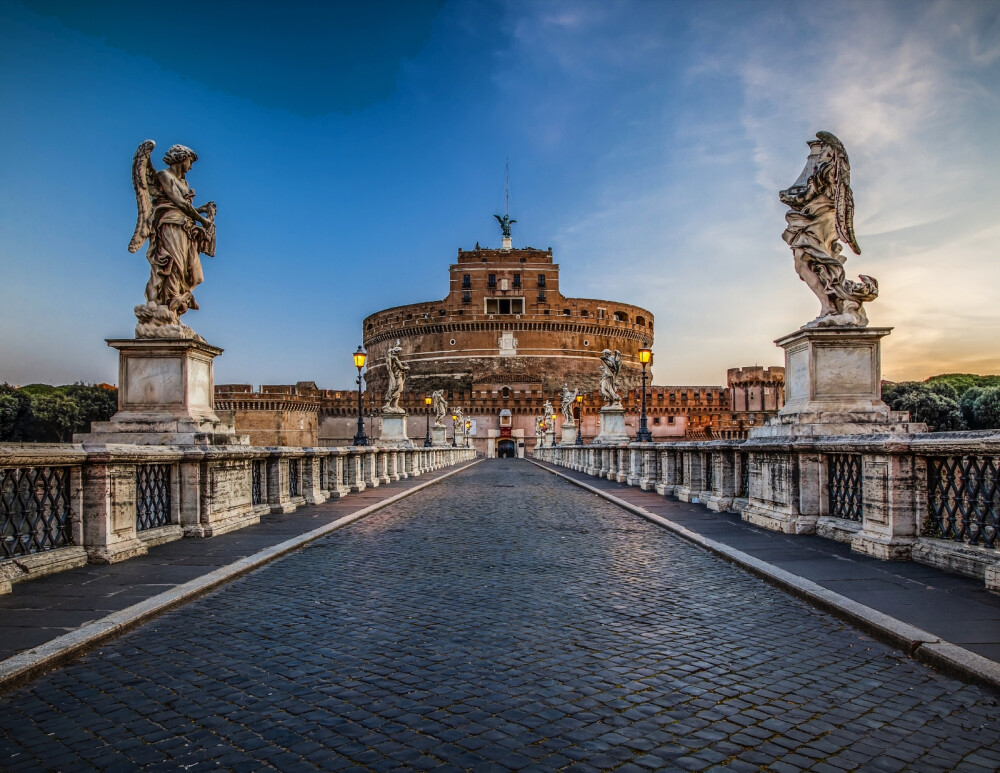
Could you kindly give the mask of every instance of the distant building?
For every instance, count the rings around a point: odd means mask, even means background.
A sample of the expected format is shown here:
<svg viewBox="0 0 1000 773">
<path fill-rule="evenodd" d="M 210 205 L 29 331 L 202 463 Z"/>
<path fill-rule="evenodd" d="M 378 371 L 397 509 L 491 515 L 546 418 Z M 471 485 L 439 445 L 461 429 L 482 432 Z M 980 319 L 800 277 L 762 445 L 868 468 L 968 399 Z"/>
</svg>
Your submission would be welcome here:
<svg viewBox="0 0 1000 773">
<path fill-rule="evenodd" d="M 561 436 L 560 396 L 563 384 L 583 392 L 582 431 L 585 443 L 598 434 L 600 355 L 605 348 L 622 352 L 623 367 L 619 381 L 629 434 L 634 436 L 638 423 L 641 375 L 639 348 L 653 345 L 654 315 L 640 307 L 619 301 L 570 298 L 560 292 L 560 269 L 549 250 L 511 248 L 506 237 L 504 249 L 459 250 L 457 261 L 449 267 L 449 291 L 443 300 L 411 304 L 378 311 L 363 320 L 363 342 L 369 356 L 362 402 L 366 433 L 378 438 L 378 414 L 386 384 L 385 356 L 399 342 L 401 360 L 410 367 L 401 404 L 409 411 L 408 436 L 415 442 L 423 442 L 427 423 L 424 395 L 441 388 L 451 409 L 461 406 L 465 417 L 473 421 L 473 440 L 478 450 L 490 456 L 506 454 L 522 455 L 536 444 L 536 422 L 547 399 L 556 408 L 556 442 Z M 784 368 L 730 368 L 725 386 L 651 386 L 652 370 L 647 371 L 647 424 L 656 441 L 746 436 L 749 428 L 766 420 L 784 404 Z M 228 411 L 241 434 L 249 434 L 254 445 L 349 445 L 357 429 L 357 392 L 353 390 L 320 390 L 310 381 L 290 386 L 264 386 L 256 393 L 247 385 L 221 385 L 216 388 L 217 411 Z"/>
</svg>

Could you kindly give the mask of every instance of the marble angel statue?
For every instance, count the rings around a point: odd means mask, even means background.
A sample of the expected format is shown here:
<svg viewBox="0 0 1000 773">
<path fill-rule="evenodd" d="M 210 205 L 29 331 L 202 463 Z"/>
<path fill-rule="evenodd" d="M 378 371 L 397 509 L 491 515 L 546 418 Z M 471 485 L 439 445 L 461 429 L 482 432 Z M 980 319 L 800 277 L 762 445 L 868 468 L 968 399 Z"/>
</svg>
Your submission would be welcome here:
<svg viewBox="0 0 1000 773">
<path fill-rule="evenodd" d="M 860 283 L 846 278 L 841 241 L 847 244 L 855 254 L 861 254 L 853 228 L 854 201 L 850 185 L 850 166 L 847 154 L 840 140 L 829 132 L 819 131 L 816 139 L 808 142 L 810 152 L 803 171 L 792 186 L 779 192 L 779 199 L 790 208 L 785 217 L 787 226 L 781 237 L 792 249 L 795 268 L 800 277 L 819 298 L 821 306 L 820 315 L 804 327 L 835 326 L 865 327 L 869 321 L 861 304 L 878 297 L 878 284 L 871 276 L 860 275 Z"/>
<path fill-rule="evenodd" d="M 579 393 L 578 389 L 571 392 L 568 387 L 568 385 L 564 383 L 561 399 L 561 409 L 565 424 L 574 424 L 573 408 L 576 398 Z"/>
<path fill-rule="evenodd" d="M 455 438 L 457 438 L 464 435 L 464 417 L 462 408 L 459 406 L 454 409 L 453 416 L 453 434 Z"/>
<path fill-rule="evenodd" d="M 402 394 L 406 375 L 410 368 L 399 359 L 399 353 L 403 350 L 397 338 L 396 345 L 388 350 L 386 357 L 386 366 L 388 377 L 388 384 L 385 394 L 385 401 L 382 407 L 382 414 L 404 414 L 405 410 L 399 406 L 399 400 Z"/>
<path fill-rule="evenodd" d="M 138 321 L 136 337 L 199 338 L 180 318 L 187 310 L 199 308 L 192 291 L 204 278 L 199 254 L 214 256 L 216 204 L 212 201 L 196 208 L 193 203 L 195 190 L 188 185 L 186 175 L 198 157 L 194 151 L 183 145 L 173 145 L 163 157 L 166 169 L 158 171 L 152 165 L 150 155 L 155 147 L 155 141 L 145 140 L 138 148 L 133 158 L 132 177 L 138 211 L 137 224 L 128 248 L 133 254 L 148 240 L 147 256 L 150 266 L 150 277 L 145 290 L 146 304 L 134 307 Z"/>
<path fill-rule="evenodd" d="M 443 390 L 436 390 L 432 392 L 432 407 L 435 417 L 434 426 L 439 427 L 444 427 L 444 419 L 448 410 L 448 405 L 443 395 Z"/>
<path fill-rule="evenodd" d="M 617 391 L 616 382 L 622 366 L 622 358 L 620 350 L 603 349 L 601 356 L 602 365 L 600 367 L 601 376 L 599 390 L 607 406 L 621 406 L 620 397 Z"/>
</svg>

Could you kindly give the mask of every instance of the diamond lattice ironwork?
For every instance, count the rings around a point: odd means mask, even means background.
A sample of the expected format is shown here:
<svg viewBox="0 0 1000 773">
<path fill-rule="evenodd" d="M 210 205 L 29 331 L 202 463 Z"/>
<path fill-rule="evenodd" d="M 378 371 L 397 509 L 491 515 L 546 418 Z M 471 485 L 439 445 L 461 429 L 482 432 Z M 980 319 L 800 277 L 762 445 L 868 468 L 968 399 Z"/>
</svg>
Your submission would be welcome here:
<svg viewBox="0 0 1000 773">
<path fill-rule="evenodd" d="M 740 466 L 739 487 L 737 493 L 737 497 L 748 497 L 749 487 L 749 454 L 740 454 L 739 462 Z"/>
<path fill-rule="evenodd" d="M 299 495 L 299 459 L 288 459 L 289 496 L 294 497 Z"/>
<path fill-rule="evenodd" d="M 136 524 L 137 532 L 169 525 L 171 524 L 170 466 L 165 464 L 139 464 L 136 468 L 136 485 L 137 489 L 136 508 Z"/>
<path fill-rule="evenodd" d="M 70 493 L 70 467 L 33 467 L 0 470 L 0 559 L 41 552 L 72 544 Z"/>
<path fill-rule="evenodd" d="M 264 489 L 263 484 L 263 472 L 264 464 L 263 460 L 253 460 L 251 470 L 251 483 L 252 505 L 259 505 L 263 503 L 263 493 Z"/>
<path fill-rule="evenodd" d="M 828 454 L 828 480 L 829 514 L 834 517 L 860 522 L 863 516 L 862 495 L 862 456 L 858 454 Z"/>
<path fill-rule="evenodd" d="M 928 457 L 928 513 L 930 521 L 942 538 L 990 548 L 997 548 L 1000 505 L 1000 486 L 998 480 L 1000 461 L 997 457 L 962 456 L 958 457 Z"/>
</svg>

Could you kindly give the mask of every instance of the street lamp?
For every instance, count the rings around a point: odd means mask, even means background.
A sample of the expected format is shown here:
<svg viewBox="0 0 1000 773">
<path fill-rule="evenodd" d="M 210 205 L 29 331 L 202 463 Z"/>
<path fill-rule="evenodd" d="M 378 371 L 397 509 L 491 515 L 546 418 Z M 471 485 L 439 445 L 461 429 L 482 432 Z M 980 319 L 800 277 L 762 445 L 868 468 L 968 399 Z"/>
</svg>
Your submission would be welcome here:
<svg viewBox="0 0 1000 773">
<path fill-rule="evenodd" d="M 637 442 L 652 442 L 652 435 L 647 426 L 646 407 L 646 365 L 651 362 L 652 356 L 652 350 L 645 344 L 639 351 L 639 359 L 642 366 L 642 393 L 641 404 L 640 427 L 637 434 Z"/>
<path fill-rule="evenodd" d="M 358 383 L 358 421 L 357 432 L 353 440 L 354 446 L 366 446 L 370 443 L 364 431 L 362 408 L 362 369 L 366 363 L 367 354 L 360 344 L 353 356 L 354 363 L 358 370 L 357 385 Z"/>
<path fill-rule="evenodd" d="M 451 418 L 453 422 L 453 438 L 452 447 L 457 447 L 456 436 L 456 425 L 458 418 L 457 414 L 452 414 Z"/>
<path fill-rule="evenodd" d="M 541 431 L 541 436 L 539 446 L 540 448 L 544 448 L 545 446 L 544 442 L 547 429 L 545 418 L 543 417 L 541 422 L 539 426 Z"/>
<path fill-rule="evenodd" d="M 576 445 L 581 446 L 583 445 L 582 434 L 582 408 L 583 394 L 577 394 L 575 398 L 576 406 L 577 430 Z"/>
<path fill-rule="evenodd" d="M 466 419 L 465 423 L 464 442 L 465 447 L 469 447 L 469 434 L 471 427 L 471 420 Z"/>
<path fill-rule="evenodd" d="M 430 395 L 426 395 L 424 399 L 425 404 L 426 424 L 426 435 L 424 447 L 431 447 L 432 445 L 429 428 L 429 413 L 432 402 L 432 398 Z"/>
</svg>

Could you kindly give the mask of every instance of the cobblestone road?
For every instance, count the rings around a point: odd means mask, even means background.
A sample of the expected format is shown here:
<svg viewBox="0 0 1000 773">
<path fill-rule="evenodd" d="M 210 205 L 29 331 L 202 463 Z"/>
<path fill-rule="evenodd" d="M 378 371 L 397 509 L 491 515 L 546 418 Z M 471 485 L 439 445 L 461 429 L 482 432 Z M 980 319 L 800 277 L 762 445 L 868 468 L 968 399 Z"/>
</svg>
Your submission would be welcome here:
<svg viewBox="0 0 1000 773">
<path fill-rule="evenodd" d="M 279 769 L 652 770 L 996 770 L 1000 765 L 1000 717 L 996 695 L 943 677 L 683 541 L 523 461 L 487 461 L 166 616 L 0 700 L 0 769 Z"/>
</svg>

